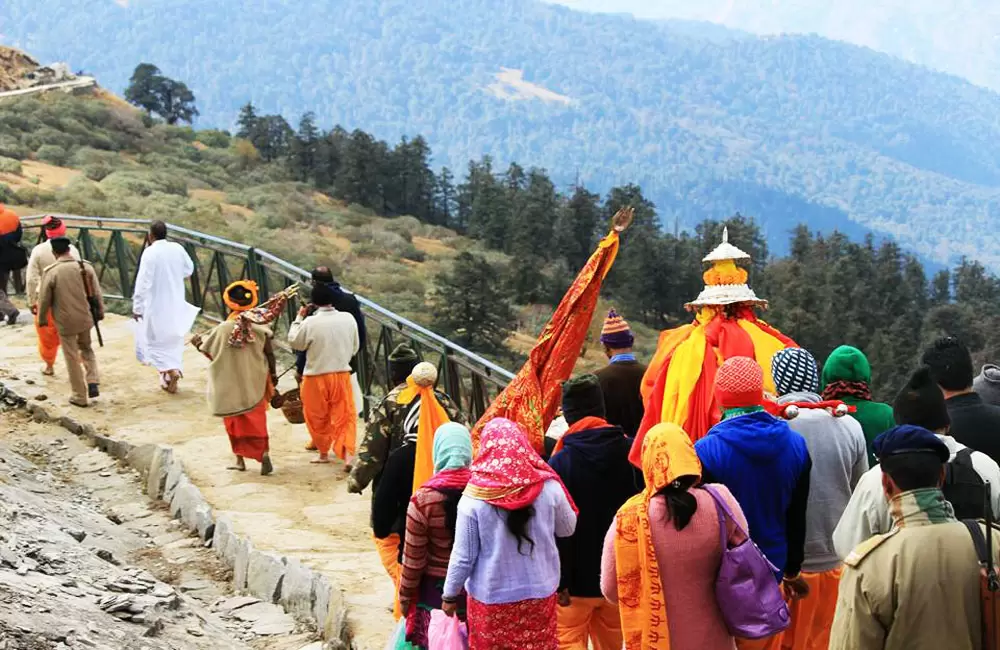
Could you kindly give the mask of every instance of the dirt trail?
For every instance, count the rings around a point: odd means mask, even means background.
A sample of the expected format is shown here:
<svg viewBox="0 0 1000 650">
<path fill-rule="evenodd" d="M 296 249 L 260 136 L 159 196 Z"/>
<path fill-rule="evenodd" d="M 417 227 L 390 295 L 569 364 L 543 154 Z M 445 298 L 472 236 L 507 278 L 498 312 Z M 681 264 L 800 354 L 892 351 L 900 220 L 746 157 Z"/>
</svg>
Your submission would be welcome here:
<svg viewBox="0 0 1000 650">
<path fill-rule="evenodd" d="M 52 415 L 67 414 L 114 437 L 134 444 L 163 443 L 174 446 L 190 477 L 215 510 L 232 518 L 236 533 L 249 536 L 255 548 L 288 555 L 325 574 L 343 592 L 355 648 L 381 650 L 393 625 L 391 613 L 392 585 L 381 566 L 369 533 L 370 494 L 359 496 L 347 494 L 343 465 L 310 465 L 313 455 L 303 449 L 308 437 L 304 425 L 289 425 L 279 411 L 269 411 L 270 444 L 276 470 L 273 476 L 261 477 L 253 466 L 245 473 L 226 471 L 231 452 L 220 420 L 210 415 L 205 402 L 207 361 L 190 346 L 185 351 L 185 376 L 178 394 L 170 397 L 159 389 L 157 372 L 136 362 L 126 318 L 110 315 L 102 325 L 106 347 L 98 350 L 102 394 L 88 410 L 68 406 L 69 388 L 61 355 L 54 379 L 41 376 L 34 329 L 30 326 L 0 327 L 0 377 L 20 394 L 32 397 L 46 395 L 46 407 Z"/>
</svg>

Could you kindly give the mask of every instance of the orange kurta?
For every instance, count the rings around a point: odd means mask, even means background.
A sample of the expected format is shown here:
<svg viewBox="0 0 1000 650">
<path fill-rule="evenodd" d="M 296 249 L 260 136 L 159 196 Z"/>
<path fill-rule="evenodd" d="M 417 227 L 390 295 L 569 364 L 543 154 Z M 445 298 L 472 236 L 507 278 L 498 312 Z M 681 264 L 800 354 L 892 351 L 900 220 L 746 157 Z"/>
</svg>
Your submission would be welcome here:
<svg viewBox="0 0 1000 650">
<path fill-rule="evenodd" d="M 39 324 L 39 316 L 35 315 L 35 326 L 38 339 L 38 348 L 39 354 L 42 359 L 48 366 L 52 366 L 55 362 L 60 344 L 58 332 L 56 328 L 54 319 L 50 313 L 47 320 L 48 324 L 44 326 Z"/>
<path fill-rule="evenodd" d="M 349 372 L 338 372 L 319 375 L 308 375 L 304 377 L 300 389 L 304 416 L 313 444 L 321 454 L 327 454 L 332 450 L 342 460 L 355 453 L 357 420 L 352 386 Z"/>
<path fill-rule="evenodd" d="M 540 453 L 544 452 L 544 433 L 554 418 L 561 402 L 561 384 L 570 377 L 585 342 L 603 281 L 615 261 L 619 247 L 619 233 L 614 230 L 604 238 L 569 288 L 552 317 L 542 331 L 526 362 L 515 377 L 493 402 L 473 429 L 472 435 L 474 447 L 478 448 L 479 437 L 484 425 L 495 418 L 504 418 L 514 421 L 524 428 L 534 449 Z"/>
<path fill-rule="evenodd" d="M 832 570 L 820 573 L 805 573 L 801 574 L 809 586 L 809 594 L 807 598 L 789 601 L 790 617 L 790 626 L 783 634 L 781 650 L 826 650 L 829 646 L 830 635 L 838 597 L 840 578 L 843 569 L 839 567 Z"/>
</svg>

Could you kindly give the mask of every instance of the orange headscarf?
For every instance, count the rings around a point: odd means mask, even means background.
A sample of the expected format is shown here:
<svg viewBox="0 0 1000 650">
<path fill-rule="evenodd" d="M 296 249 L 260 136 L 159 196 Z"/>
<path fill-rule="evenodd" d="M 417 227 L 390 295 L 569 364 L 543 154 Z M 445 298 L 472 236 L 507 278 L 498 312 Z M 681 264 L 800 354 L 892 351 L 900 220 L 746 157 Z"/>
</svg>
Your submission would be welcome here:
<svg viewBox="0 0 1000 650">
<path fill-rule="evenodd" d="M 411 374 L 407 379 L 407 386 L 400 393 L 396 401 L 401 405 L 409 405 L 416 397 L 420 397 L 420 410 L 417 430 L 416 453 L 413 484 L 414 493 L 434 475 L 433 447 L 435 434 L 440 426 L 451 421 L 449 416 L 436 397 L 433 385 L 421 386 L 416 383 L 415 378 Z"/>
<path fill-rule="evenodd" d="M 620 615 L 626 650 L 670 650 L 670 635 L 660 573 L 653 545 L 649 515 L 650 500 L 662 489 L 681 477 L 692 476 L 700 478 L 702 469 L 691 439 L 683 429 L 673 423 L 660 423 L 647 431 L 642 448 L 642 468 L 646 484 L 644 491 L 628 500 L 617 513 L 616 524 L 615 551 Z"/>
</svg>

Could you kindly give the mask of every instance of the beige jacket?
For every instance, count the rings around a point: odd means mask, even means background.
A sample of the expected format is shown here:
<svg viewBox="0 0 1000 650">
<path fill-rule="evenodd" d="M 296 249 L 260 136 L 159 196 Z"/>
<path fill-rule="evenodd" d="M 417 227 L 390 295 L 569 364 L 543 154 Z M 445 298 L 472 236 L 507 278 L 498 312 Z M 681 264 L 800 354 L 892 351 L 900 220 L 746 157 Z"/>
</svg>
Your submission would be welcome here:
<svg viewBox="0 0 1000 650">
<path fill-rule="evenodd" d="M 256 340 L 240 348 L 230 347 L 227 341 L 235 326 L 235 321 L 226 321 L 212 329 L 204 338 L 199 349 L 210 359 L 209 372 L 208 400 L 214 415 L 222 417 L 238 415 L 250 411 L 258 405 L 266 394 L 269 375 L 269 367 L 265 349 L 273 332 L 265 326 L 252 325 Z"/>
<path fill-rule="evenodd" d="M 94 326 L 80 265 L 89 279 L 89 284 L 99 302 L 99 315 L 103 318 L 104 310 L 103 299 L 97 275 L 89 262 L 79 262 L 75 260 L 61 260 L 47 267 L 43 273 L 39 293 L 39 323 L 47 326 L 50 310 L 60 336 L 73 336 L 87 331 Z"/>
<path fill-rule="evenodd" d="M 309 376 L 351 371 L 350 360 L 358 353 L 360 344 L 357 323 L 351 314 L 338 311 L 331 307 L 324 307 L 308 318 L 296 318 L 289 331 L 288 339 L 293 349 L 307 352 L 306 363 L 303 374 Z"/>
<path fill-rule="evenodd" d="M 30 256 L 26 273 L 26 287 L 29 305 L 36 305 L 38 302 L 42 276 L 45 269 L 57 261 L 53 252 L 50 240 L 39 243 L 33 248 Z M 81 259 L 76 246 L 70 245 L 70 254 L 73 259 L 77 260 Z"/>
<path fill-rule="evenodd" d="M 847 557 L 842 575 L 829 650 L 980 650 L 981 638 L 980 582 L 978 561 L 970 533 L 961 522 L 952 522 L 894 529 L 888 533 L 876 536 L 865 542 Z M 994 549 L 999 541 L 994 535 Z"/>
</svg>

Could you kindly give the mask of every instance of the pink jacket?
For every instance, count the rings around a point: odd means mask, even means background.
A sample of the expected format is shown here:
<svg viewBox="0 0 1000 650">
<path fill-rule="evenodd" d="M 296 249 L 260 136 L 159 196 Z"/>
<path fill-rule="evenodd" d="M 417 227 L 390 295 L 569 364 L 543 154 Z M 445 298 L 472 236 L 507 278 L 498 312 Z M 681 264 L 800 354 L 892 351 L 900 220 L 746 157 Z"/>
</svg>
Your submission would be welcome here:
<svg viewBox="0 0 1000 650">
<path fill-rule="evenodd" d="M 722 619 L 714 594 L 714 584 L 721 560 L 718 519 L 714 500 L 705 490 L 693 489 L 699 508 L 683 531 L 677 531 L 672 521 L 665 521 L 667 509 L 665 497 L 657 496 L 652 499 L 649 510 L 653 541 L 662 581 L 670 630 L 671 650 L 734 650 L 735 644 Z M 606 536 L 602 560 L 601 586 L 604 596 L 612 603 L 618 603 L 616 563 L 614 547 L 617 526 L 613 523 Z M 722 496 L 745 530 L 746 522 L 740 506 L 725 486 L 713 484 L 713 488 Z M 729 533 L 734 529 L 730 521 Z"/>
</svg>

